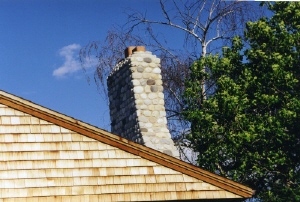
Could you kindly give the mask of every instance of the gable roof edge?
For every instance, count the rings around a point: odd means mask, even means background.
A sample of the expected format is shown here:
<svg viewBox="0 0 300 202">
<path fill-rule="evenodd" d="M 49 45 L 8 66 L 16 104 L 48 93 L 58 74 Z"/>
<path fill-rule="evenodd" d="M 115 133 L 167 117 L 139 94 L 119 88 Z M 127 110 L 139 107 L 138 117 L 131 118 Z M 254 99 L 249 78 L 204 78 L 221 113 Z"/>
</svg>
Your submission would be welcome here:
<svg viewBox="0 0 300 202">
<path fill-rule="evenodd" d="M 255 192 L 250 188 L 228 179 L 217 175 L 202 169 L 165 154 L 126 139 L 78 120 L 46 108 L 24 99 L 0 90 L 0 103 L 15 109 L 52 123 L 65 128 L 115 147 L 139 156 L 177 171 L 196 178 L 203 181 L 245 198 L 250 198 Z"/>
</svg>

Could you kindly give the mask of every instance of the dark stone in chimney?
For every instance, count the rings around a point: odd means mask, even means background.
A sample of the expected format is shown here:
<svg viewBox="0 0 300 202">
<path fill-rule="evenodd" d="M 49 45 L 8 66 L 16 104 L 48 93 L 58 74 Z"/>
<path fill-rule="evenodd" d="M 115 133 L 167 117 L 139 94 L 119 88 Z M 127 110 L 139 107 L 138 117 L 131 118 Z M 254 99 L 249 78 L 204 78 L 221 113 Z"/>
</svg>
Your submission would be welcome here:
<svg viewBox="0 0 300 202">
<path fill-rule="evenodd" d="M 147 58 L 142 59 L 145 61 L 143 62 L 150 63 L 152 62 L 152 59 L 147 57 Z"/>
<path fill-rule="evenodd" d="M 155 80 L 151 79 L 147 80 L 147 85 L 155 85 Z"/>
</svg>

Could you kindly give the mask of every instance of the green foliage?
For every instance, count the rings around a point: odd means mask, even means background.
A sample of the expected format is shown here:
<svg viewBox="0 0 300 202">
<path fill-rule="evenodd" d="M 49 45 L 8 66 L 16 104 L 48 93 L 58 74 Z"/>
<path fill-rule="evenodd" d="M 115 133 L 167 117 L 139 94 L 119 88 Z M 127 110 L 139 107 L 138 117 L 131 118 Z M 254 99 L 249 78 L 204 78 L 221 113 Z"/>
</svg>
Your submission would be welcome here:
<svg viewBox="0 0 300 202">
<path fill-rule="evenodd" d="M 256 196 L 264 201 L 300 201 L 300 81 L 300 3 L 292 2 L 280 2 L 268 5 L 269 9 L 275 13 L 270 19 L 264 18 L 256 22 L 248 22 L 245 34 L 247 46 L 242 43 L 241 39 L 237 37 L 233 39 L 231 47 L 224 47 L 222 56 L 216 55 L 210 55 L 195 62 L 191 67 L 191 74 L 189 79 L 186 83 L 186 89 L 184 97 L 186 106 L 184 114 L 191 124 L 191 133 L 188 138 L 192 141 L 195 151 L 199 152 L 198 160 L 199 166 L 249 186 L 256 190 Z M 216 85 L 214 95 L 207 98 L 203 95 L 202 84 L 208 80 Z M 209 72 L 204 70 L 208 68 Z"/>
</svg>

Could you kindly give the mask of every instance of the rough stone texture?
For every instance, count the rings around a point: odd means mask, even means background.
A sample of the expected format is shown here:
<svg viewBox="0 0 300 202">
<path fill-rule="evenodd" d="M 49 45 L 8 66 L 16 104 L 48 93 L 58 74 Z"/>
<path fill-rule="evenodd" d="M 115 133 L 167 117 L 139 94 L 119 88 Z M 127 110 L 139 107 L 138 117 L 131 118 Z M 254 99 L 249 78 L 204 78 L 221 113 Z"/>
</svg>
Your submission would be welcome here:
<svg viewBox="0 0 300 202">
<path fill-rule="evenodd" d="M 109 76 L 107 81 L 108 87 L 110 107 L 111 127 L 112 132 L 123 137 L 172 156 L 179 158 L 179 154 L 177 149 L 175 146 L 168 129 L 164 104 L 164 99 L 160 67 L 160 59 L 148 51 L 138 51 L 119 62 Z"/>
</svg>

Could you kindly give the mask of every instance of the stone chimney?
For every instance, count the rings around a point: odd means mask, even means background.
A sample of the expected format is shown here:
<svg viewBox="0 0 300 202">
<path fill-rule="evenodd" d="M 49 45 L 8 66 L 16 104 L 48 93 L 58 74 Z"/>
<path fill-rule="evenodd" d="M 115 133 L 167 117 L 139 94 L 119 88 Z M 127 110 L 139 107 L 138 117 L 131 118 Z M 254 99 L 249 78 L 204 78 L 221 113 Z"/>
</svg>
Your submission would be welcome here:
<svg viewBox="0 0 300 202">
<path fill-rule="evenodd" d="M 164 104 L 164 98 L 162 82 L 160 59 L 151 53 L 145 50 L 145 47 L 141 46 L 134 47 L 130 46 L 125 51 L 125 59 L 124 59 L 118 63 L 109 76 L 107 81 L 108 85 L 108 91 L 110 107 L 111 127 L 112 133 L 154 149 L 172 156 L 179 158 L 179 154 L 177 149 L 174 144 L 167 126 L 166 114 Z"/>
</svg>

